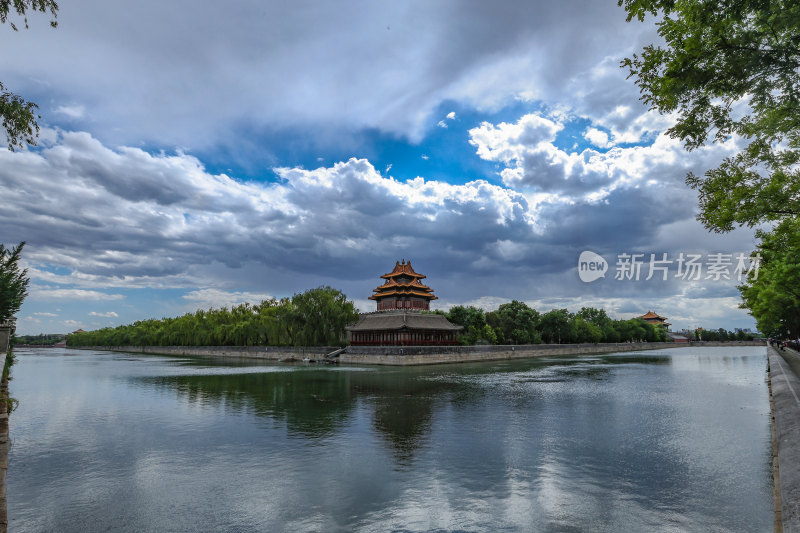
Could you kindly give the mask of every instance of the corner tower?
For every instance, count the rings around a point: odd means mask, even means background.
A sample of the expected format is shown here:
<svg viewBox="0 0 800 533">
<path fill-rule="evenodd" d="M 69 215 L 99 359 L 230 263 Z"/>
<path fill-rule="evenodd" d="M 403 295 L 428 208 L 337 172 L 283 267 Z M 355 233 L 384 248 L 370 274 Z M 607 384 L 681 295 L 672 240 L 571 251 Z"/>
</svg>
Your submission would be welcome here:
<svg viewBox="0 0 800 533">
<path fill-rule="evenodd" d="M 404 260 L 397 262 L 392 272 L 380 276 L 386 281 L 375 289 L 369 299 L 376 301 L 377 311 L 361 314 L 358 322 L 347 327 L 352 346 L 410 346 L 453 345 L 458 344 L 459 333 L 463 328 L 449 322 L 444 315 L 429 312 L 431 300 L 437 299 L 432 289 L 421 282 L 426 276 L 415 272 L 410 263 Z"/>
<path fill-rule="evenodd" d="M 432 289 L 421 282 L 427 276 L 415 272 L 411 264 L 403 259 L 402 262 L 397 262 L 392 272 L 382 275 L 385 282 L 373 290 L 373 294 L 368 298 L 376 301 L 378 311 L 398 309 L 430 310 L 430 300 L 438 299 L 433 293 Z"/>
</svg>

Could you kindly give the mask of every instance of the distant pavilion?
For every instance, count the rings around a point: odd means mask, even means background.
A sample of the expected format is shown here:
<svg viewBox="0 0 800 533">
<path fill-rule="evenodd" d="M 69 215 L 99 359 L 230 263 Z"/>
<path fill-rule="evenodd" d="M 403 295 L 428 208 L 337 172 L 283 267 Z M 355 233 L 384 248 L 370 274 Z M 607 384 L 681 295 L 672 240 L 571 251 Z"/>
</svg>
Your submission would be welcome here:
<svg viewBox="0 0 800 533">
<path fill-rule="evenodd" d="M 666 321 L 666 317 L 661 316 L 649 310 L 646 314 L 635 318 L 646 320 L 645 321 L 653 325 L 664 327 L 666 330 L 671 324 Z"/>
<path fill-rule="evenodd" d="M 458 334 L 462 328 L 451 323 L 442 315 L 429 312 L 431 300 L 438 299 L 431 288 L 421 282 L 426 276 L 415 272 L 411 263 L 404 260 L 397 262 L 392 272 L 380 276 L 386 281 L 375 289 L 369 299 L 376 301 L 377 312 L 362 314 L 356 324 L 346 327 L 350 334 L 351 345 L 401 346 L 446 345 L 458 345 Z"/>
</svg>

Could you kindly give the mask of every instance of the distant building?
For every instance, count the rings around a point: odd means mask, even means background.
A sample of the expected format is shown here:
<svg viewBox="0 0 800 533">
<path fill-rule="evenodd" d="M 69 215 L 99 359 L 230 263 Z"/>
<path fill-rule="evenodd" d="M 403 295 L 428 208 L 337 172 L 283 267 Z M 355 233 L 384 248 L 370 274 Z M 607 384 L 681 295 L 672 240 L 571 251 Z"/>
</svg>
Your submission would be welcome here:
<svg viewBox="0 0 800 533">
<path fill-rule="evenodd" d="M 362 314 L 357 323 L 347 327 L 352 345 L 402 346 L 413 345 L 453 345 L 458 343 L 458 335 L 462 327 L 450 323 L 443 315 L 425 312 L 430 310 L 430 301 L 436 299 L 432 289 L 421 282 L 426 276 L 415 272 L 410 263 L 412 262 L 397 262 L 392 272 L 380 276 L 386 281 L 375 289 L 369 299 L 376 301 L 377 312 Z"/>
<path fill-rule="evenodd" d="M 72 332 L 66 335 L 64 340 L 55 344 L 54 347 L 60 348 L 62 347 L 66 347 L 66 341 L 67 343 L 66 337 L 73 334 L 84 333 L 85 331 L 79 328 L 79 329 Z"/>
<path fill-rule="evenodd" d="M 668 337 L 670 337 L 674 342 L 679 343 L 686 343 L 690 342 L 690 339 L 688 335 L 680 333 L 671 332 L 667 332 Z"/>
<path fill-rule="evenodd" d="M 666 317 L 661 316 L 649 310 L 646 314 L 636 317 L 637 318 L 642 319 L 651 324 L 668 328 L 671 324 L 666 321 Z"/>
</svg>

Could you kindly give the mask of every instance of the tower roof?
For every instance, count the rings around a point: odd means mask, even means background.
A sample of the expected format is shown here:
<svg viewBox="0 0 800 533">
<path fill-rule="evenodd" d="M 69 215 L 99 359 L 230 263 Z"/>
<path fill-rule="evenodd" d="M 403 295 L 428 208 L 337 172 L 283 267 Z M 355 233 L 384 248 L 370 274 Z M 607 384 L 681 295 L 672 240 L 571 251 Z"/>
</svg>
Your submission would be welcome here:
<svg viewBox="0 0 800 533">
<path fill-rule="evenodd" d="M 415 271 L 412 266 L 410 261 L 406 262 L 404 258 L 402 261 L 397 261 L 392 272 L 382 275 L 384 283 L 373 290 L 373 294 L 367 298 L 378 301 L 379 310 L 384 310 L 380 302 L 383 298 L 396 298 L 405 300 L 409 297 L 414 297 L 422 299 L 425 303 L 422 309 L 428 309 L 428 302 L 437 298 L 430 287 L 421 282 L 426 276 Z M 416 308 L 416 303 L 411 305 Z"/>
<path fill-rule="evenodd" d="M 413 269 L 411 265 L 411 261 L 405 262 L 404 258 L 401 262 L 397 262 L 392 272 L 382 275 L 381 278 L 388 279 L 399 277 L 404 275 L 420 279 L 427 277 L 421 274 L 416 273 Z"/>
</svg>

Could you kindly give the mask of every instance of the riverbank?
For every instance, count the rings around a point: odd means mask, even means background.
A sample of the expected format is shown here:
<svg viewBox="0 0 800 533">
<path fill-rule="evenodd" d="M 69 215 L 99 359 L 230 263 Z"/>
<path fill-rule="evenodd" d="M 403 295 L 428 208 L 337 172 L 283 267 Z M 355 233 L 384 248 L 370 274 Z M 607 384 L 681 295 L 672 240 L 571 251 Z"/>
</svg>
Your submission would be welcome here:
<svg viewBox="0 0 800 533">
<path fill-rule="evenodd" d="M 8 385 L 8 378 L 5 374 L 6 359 L 10 349 L 10 342 L 13 332 L 10 326 L 4 324 L 0 326 L 0 370 L 3 374 L 0 383 L 0 533 L 6 533 L 8 525 L 6 481 L 8 466 L 8 455 L 10 446 L 9 435 L 9 424 L 8 401 L 9 396 Z"/>
<path fill-rule="evenodd" d="M 563 355 L 599 354 L 696 346 L 763 346 L 764 340 L 749 341 L 677 343 L 673 342 L 580 344 L 498 345 L 470 346 L 410 346 L 402 347 L 380 346 L 348 346 L 346 351 L 338 355 L 338 362 L 342 364 L 367 365 L 385 365 L 400 366 L 457 363 L 530 358 Z M 318 360 L 335 351 L 337 347 L 310 347 L 304 348 L 255 346 L 241 347 L 229 346 L 217 347 L 161 346 L 125 346 L 117 347 L 95 346 L 75 348 L 81 349 L 183 356 L 252 358 L 276 361 L 300 361 L 306 358 Z"/>
<path fill-rule="evenodd" d="M 794 369 L 800 369 L 800 354 L 790 349 L 780 351 L 768 345 L 769 377 L 773 408 L 776 469 L 775 481 L 776 511 L 776 531 L 780 531 L 777 526 L 779 521 L 785 533 L 800 531 L 800 379 Z"/>
</svg>

